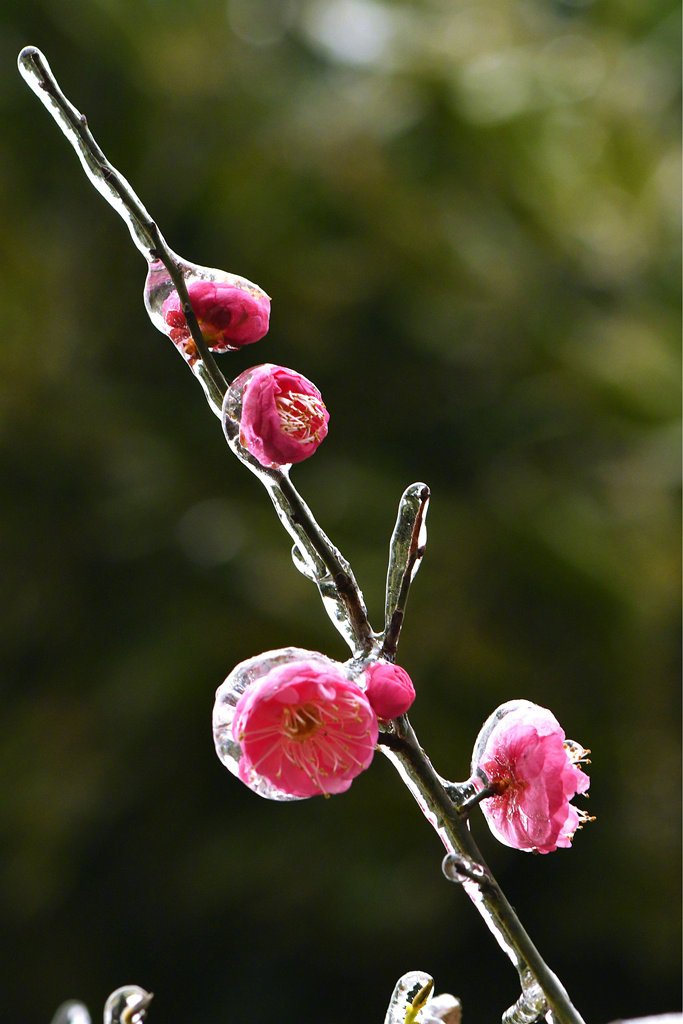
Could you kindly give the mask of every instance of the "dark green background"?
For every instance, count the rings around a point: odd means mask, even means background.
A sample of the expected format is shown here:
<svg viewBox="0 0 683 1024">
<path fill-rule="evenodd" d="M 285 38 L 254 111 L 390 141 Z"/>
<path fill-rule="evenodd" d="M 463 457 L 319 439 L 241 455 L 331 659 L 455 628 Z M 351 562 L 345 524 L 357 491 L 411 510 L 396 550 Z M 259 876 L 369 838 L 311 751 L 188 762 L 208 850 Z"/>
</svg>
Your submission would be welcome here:
<svg viewBox="0 0 683 1024">
<path fill-rule="evenodd" d="M 474 832 L 531 934 L 589 1022 L 677 1008 L 679 997 L 679 519 L 678 5 L 668 0 L 428 0 L 396 3 L 240 0 L 5 0 L 0 15 L 2 381 L 0 385 L 3 576 L 0 861 L 1 1020 L 45 1024 L 63 998 L 82 997 L 95 1016 L 112 988 L 133 981 L 157 992 L 149 1024 L 225 1024 L 229 1021 L 380 1024 L 396 977 L 419 967 L 464 1000 L 464 1024 L 495 1021 L 516 996 L 516 977 L 464 896 L 440 876 L 440 846 L 383 757 L 342 797 L 281 806 L 257 799 L 222 768 L 213 752 L 209 718 L 215 688 L 239 660 L 289 643 L 346 657 L 312 587 L 291 567 L 287 543 L 257 482 L 235 462 L 185 365 L 149 323 L 140 300 L 145 268 L 125 229 L 85 179 L 72 151 L 16 71 L 16 54 L 27 42 L 40 46 L 111 160 L 130 178 L 177 252 L 257 280 L 273 297 L 272 331 L 258 346 L 221 358 L 229 378 L 260 360 L 290 365 L 318 383 L 331 413 L 331 432 L 317 456 L 293 474 L 304 496 L 353 565 L 377 624 L 381 616 L 387 543 L 402 488 L 421 478 L 433 489 L 428 553 L 412 593 L 399 657 L 419 688 L 411 719 L 439 772 L 463 779 L 480 722 L 502 701 L 520 695 L 552 708 L 570 735 L 593 750 L 590 811 L 598 816 L 569 850 L 538 858 L 498 847 L 477 816 Z"/>
</svg>

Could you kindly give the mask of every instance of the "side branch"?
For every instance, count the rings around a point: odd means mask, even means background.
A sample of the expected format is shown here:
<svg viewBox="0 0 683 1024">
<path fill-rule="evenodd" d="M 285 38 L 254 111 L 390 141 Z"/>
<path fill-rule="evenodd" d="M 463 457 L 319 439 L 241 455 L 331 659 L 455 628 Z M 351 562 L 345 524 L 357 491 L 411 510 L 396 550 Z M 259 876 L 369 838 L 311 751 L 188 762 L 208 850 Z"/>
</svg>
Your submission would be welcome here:
<svg viewBox="0 0 683 1024">
<path fill-rule="evenodd" d="M 426 517 L 430 494 L 428 486 L 422 483 L 414 483 L 406 489 L 400 501 L 396 522 L 390 543 L 390 550 L 386 584 L 385 613 L 385 623 L 381 655 L 390 661 L 394 659 L 403 622 L 410 586 L 419 568 L 426 547 Z"/>
<path fill-rule="evenodd" d="M 535 982 L 540 988 L 555 1024 L 585 1024 L 556 975 L 547 966 L 491 872 L 469 830 L 466 818 L 448 794 L 443 783 L 419 743 L 407 717 L 396 719 L 396 733 L 390 738 L 385 734 L 380 735 L 379 746 L 396 768 L 426 817 L 441 839 L 448 852 L 455 855 L 454 868 L 460 861 L 468 870 L 454 873 L 501 947 L 518 971 L 523 993 Z"/>
</svg>

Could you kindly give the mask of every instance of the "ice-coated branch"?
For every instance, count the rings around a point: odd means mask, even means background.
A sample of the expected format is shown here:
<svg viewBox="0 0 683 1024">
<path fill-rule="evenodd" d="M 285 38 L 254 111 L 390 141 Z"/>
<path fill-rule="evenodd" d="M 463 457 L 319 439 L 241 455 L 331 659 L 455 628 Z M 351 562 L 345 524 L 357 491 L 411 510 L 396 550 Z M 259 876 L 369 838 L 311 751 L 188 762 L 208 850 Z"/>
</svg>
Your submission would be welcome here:
<svg viewBox="0 0 683 1024">
<path fill-rule="evenodd" d="M 50 113 L 75 150 L 90 181 L 127 224 L 135 245 L 150 264 L 160 261 L 167 270 L 182 304 L 182 310 L 199 357 L 191 362 L 191 368 L 202 384 L 211 409 L 220 418 L 223 414 L 223 403 L 228 387 L 202 334 L 187 289 L 182 269 L 184 262 L 167 245 L 157 225 L 129 183 L 107 159 L 91 133 L 86 119 L 65 96 L 41 51 L 32 45 L 21 50 L 18 60 L 19 72 Z M 284 471 L 265 469 L 240 446 L 230 443 L 237 456 L 257 475 L 268 491 L 281 520 L 296 543 L 294 558 L 297 568 L 317 583 L 326 610 L 355 655 L 367 654 L 375 644 L 360 590 L 348 564 L 318 526 Z M 232 442 L 234 434 L 227 439 Z"/>
<path fill-rule="evenodd" d="M 368 618 L 363 596 L 349 564 L 319 526 L 290 479 L 287 469 L 265 467 L 239 443 L 239 423 L 230 415 L 227 407 L 229 400 L 228 394 L 223 419 L 224 431 L 230 447 L 243 464 L 259 479 L 269 494 L 281 523 L 294 541 L 292 556 L 296 568 L 317 586 L 325 609 L 334 625 L 348 644 L 354 657 L 366 657 L 377 643 Z"/>
<path fill-rule="evenodd" d="M 419 482 L 409 486 L 401 497 L 397 518 L 391 540 L 386 586 L 385 611 L 385 624 L 383 636 L 382 655 L 391 661 L 395 655 L 401 629 L 410 586 L 420 566 L 426 544 L 426 517 L 430 494 L 428 486 Z"/>
<path fill-rule="evenodd" d="M 91 133 L 86 118 L 70 102 L 61 89 L 45 57 L 39 49 L 28 45 L 19 53 L 18 66 L 23 78 L 48 110 L 76 152 L 87 176 L 93 185 L 125 222 L 136 246 L 150 264 L 157 260 L 165 266 L 181 301 L 184 315 L 199 357 L 192 368 L 203 387 L 209 404 L 216 415 L 220 417 L 223 397 L 227 388 L 227 384 L 206 343 L 190 301 L 179 257 L 170 249 L 154 221 L 126 179 L 107 159 Z"/>
<path fill-rule="evenodd" d="M 452 799 L 419 743 L 407 715 L 395 721 L 395 734 L 380 736 L 380 748 L 394 765 L 426 818 L 434 829 L 453 859 L 446 858 L 448 866 L 454 868 L 446 877 L 460 884 L 479 912 L 501 948 L 517 969 L 523 994 L 536 982 L 545 999 L 555 1024 L 583 1024 L 582 1018 L 572 1004 L 566 991 L 556 976 L 547 966 L 491 872 L 469 830 L 466 816 Z"/>
<path fill-rule="evenodd" d="M 313 515 L 292 484 L 286 466 L 273 468 L 261 463 L 242 446 L 239 420 L 229 408 L 230 392 L 204 338 L 188 294 L 183 269 L 189 267 L 168 248 L 158 228 L 126 180 L 109 163 L 92 136 L 83 117 L 64 96 L 39 49 L 27 46 L 19 56 L 20 71 L 73 145 L 91 182 L 126 222 L 136 245 L 151 266 L 164 265 L 180 300 L 181 310 L 196 348 L 184 356 L 202 384 L 212 411 L 221 418 L 230 448 L 267 489 L 282 524 L 294 542 L 293 558 L 298 569 L 317 584 L 326 611 L 350 647 L 354 658 L 362 660 L 380 653 L 388 662 L 394 659 L 411 582 L 419 566 L 425 543 L 425 518 L 429 491 L 425 484 L 412 484 L 403 495 L 390 547 L 384 632 L 380 638 L 370 627 L 362 595 L 349 565 L 315 521 Z M 534 1013 L 558 1024 L 584 1024 L 560 982 L 546 965 L 487 866 L 470 833 L 467 819 L 475 785 L 453 786 L 438 776 L 416 737 L 406 715 L 394 719 L 380 739 L 380 747 L 392 763 L 448 851 L 446 876 L 461 885 L 519 974 L 523 997 L 506 1014 L 506 1024 L 528 1024 Z M 135 986 L 113 992 L 105 1010 L 105 1024 L 142 1024 L 151 996 Z M 404 1024 L 408 995 L 405 985 L 388 1011 L 387 1024 Z M 74 1003 L 56 1024 L 87 1024 L 67 1015 L 85 1009 Z M 425 986 L 425 981 L 408 997 L 411 1002 Z M 418 1020 L 421 1004 L 413 1014 Z"/>
<path fill-rule="evenodd" d="M 501 1024 L 534 1024 L 545 1017 L 548 1007 L 545 995 L 536 981 L 530 976 L 519 998 L 503 1015 Z"/>
</svg>

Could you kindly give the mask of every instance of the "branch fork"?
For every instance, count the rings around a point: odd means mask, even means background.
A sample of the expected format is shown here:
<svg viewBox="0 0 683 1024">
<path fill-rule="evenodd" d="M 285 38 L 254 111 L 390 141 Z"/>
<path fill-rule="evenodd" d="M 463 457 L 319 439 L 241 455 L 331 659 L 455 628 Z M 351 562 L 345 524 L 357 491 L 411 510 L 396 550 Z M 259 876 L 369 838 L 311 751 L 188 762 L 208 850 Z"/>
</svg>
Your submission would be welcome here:
<svg viewBox="0 0 683 1024">
<path fill-rule="evenodd" d="M 188 294 L 180 258 L 169 248 L 157 225 L 124 177 L 109 163 L 90 132 L 86 118 L 73 107 L 60 88 L 42 52 L 30 45 L 19 56 L 19 71 L 72 144 L 90 181 L 128 225 L 133 241 L 148 263 L 162 262 L 178 294 L 198 354 L 191 368 L 203 387 L 210 409 L 221 419 L 228 444 L 236 456 L 257 477 L 268 492 L 281 523 L 294 542 L 293 557 L 296 568 L 317 585 L 325 610 L 351 649 L 352 659 L 395 659 L 410 588 L 424 555 L 429 488 L 421 482 L 410 485 L 402 495 L 390 544 L 386 588 L 384 629 L 376 634 L 370 624 L 362 594 L 350 566 L 319 526 L 291 481 L 287 469 L 265 469 L 239 443 L 239 427 L 227 407 L 230 390 L 204 338 Z M 542 1017 L 557 1024 L 584 1024 L 559 981 L 546 965 L 490 871 L 470 833 L 467 819 L 470 809 L 491 792 L 475 794 L 470 786 L 450 783 L 438 776 L 418 741 L 406 714 L 392 721 L 378 741 L 381 750 L 391 762 L 448 851 L 442 865 L 447 878 L 460 883 L 519 975 L 523 995 L 503 1017 L 504 1024 L 528 1024 Z M 408 1005 L 402 978 L 387 1013 L 386 1024 L 410 1024 L 417 1019 L 431 991 L 432 978 L 424 974 Z M 126 989 L 112 995 L 118 998 L 111 1024 L 137 1024 L 142 1021 L 149 1000 Z"/>
</svg>

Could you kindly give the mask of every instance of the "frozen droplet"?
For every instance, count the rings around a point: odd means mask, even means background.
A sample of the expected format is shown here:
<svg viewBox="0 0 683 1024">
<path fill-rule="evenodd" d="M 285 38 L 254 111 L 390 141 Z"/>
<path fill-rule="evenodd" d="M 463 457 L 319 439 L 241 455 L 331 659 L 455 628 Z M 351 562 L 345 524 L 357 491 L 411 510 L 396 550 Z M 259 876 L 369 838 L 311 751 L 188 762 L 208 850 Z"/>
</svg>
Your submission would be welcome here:
<svg viewBox="0 0 683 1024">
<path fill-rule="evenodd" d="M 85 1005 L 77 1001 L 70 1000 L 62 1004 L 56 1012 L 52 1020 L 51 1024 L 91 1024 L 91 1017 Z"/>
<path fill-rule="evenodd" d="M 448 853 L 442 860 L 442 870 L 444 875 L 448 880 L 456 883 L 463 884 L 468 881 L 473 881 L 477 883 L 484 883 L 488 877 L 486 870 L 482 865 L 471 860 L 460 854 Z"/>
<path fill-rule="evenodd" d="M 106 1001 L 104 1012 L 104 1024 L 143 1024 L 146 1018 L 147 1009 L 152 999 L 152 994 L 135 985 L 121 987 L 113 992 Z"/>
<path fill-rule="evenodd" d="M 308 555 L 303 552 L 299 546 L 295 544 L 292 548 L 291 553 L 293 563 L 299 572 L 305 577 L 313 582 L 317 582 L 319 578 L 318 571 L 318 566 L 314 560 Z"/>
</svg>

